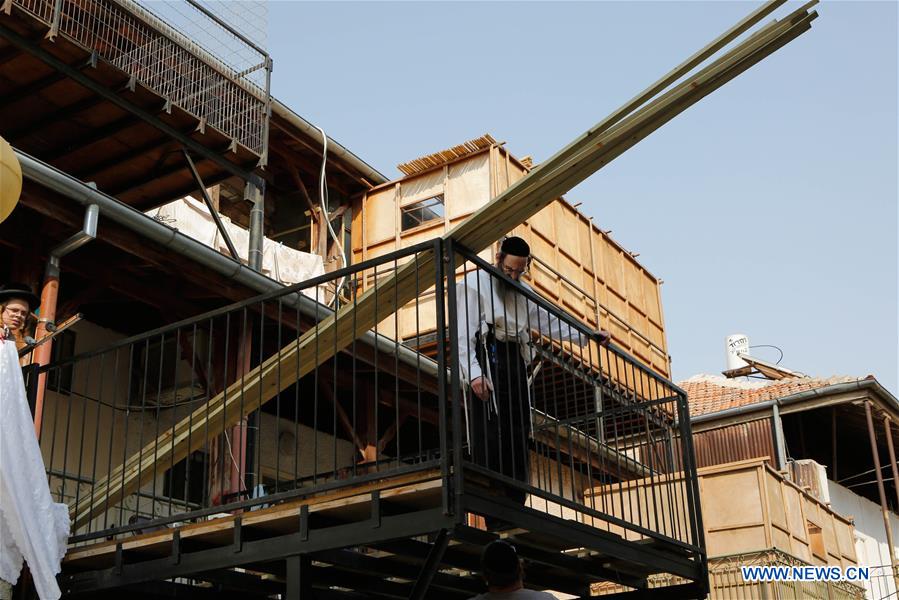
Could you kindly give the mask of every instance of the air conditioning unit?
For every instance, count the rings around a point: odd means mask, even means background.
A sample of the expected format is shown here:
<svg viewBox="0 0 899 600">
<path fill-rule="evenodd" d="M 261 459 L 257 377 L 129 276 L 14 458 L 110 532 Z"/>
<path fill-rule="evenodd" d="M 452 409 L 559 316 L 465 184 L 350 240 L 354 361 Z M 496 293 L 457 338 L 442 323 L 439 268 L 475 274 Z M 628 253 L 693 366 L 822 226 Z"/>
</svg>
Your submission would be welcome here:
<svg viewBox="0 0 899 600">
<path fill-rule="evenodd" d="M 792 482 L 803 488 L 808 488 L 810 494 L 814 496 L 826 504 L 830 504 L 829 490 L 827 476 L 826 467 L 810 459 L 794 460 L 789 463 Z"/>
</svg>

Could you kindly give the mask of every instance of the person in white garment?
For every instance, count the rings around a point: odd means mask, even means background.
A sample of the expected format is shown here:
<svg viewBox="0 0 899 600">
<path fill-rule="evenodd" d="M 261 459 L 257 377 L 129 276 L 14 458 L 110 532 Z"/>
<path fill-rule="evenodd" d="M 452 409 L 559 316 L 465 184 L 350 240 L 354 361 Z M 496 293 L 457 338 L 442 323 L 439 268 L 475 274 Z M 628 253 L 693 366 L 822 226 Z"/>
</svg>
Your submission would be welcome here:
<svg viewBox="0 0 899 600">
<path fill-rule="evenodd" d="M 501 242 L 495 265 L 501 275 L 481 269 L 471 272 L 456 286 L 459 366 L 465 392 L 465 415 L 470 459 L 477 465 L 524 483 L 528 484 L 528 440 L 531 430 L 531 405 L 526 366 L 532 361 L 531 331 L 536 331 L 555 341 L 567 341 L 582 345 L 588 342 L 588 336 L 561 321 L 520 292 L 518 286 L 530 289 L 520 278 L 528 271 L 531 260 L 529 244 L 520 237 L 507 237 Z M 504 486 L 504 495 L 519 504 L 524 504 L 527 492 L 516 486 Z M 607 345 L 611 336 L 602 329 L 595 334 L 602 345 Z M 487 518 L 487 526 L 492 530 L 503 524 L 500 520 Z"/>
<path fill-rule="evenodd" d="M 0 600 L 11 598 L 13 584 L 17 581 L 23 565 L 27 561 L 38 597 L 42 600 L 57 600 L 61 594 L 56 578 L 66 549 L 70 525 L 67 504 L 52 502 L 45 467 L 28 404 L 17 348 L 24 344 L 24 333 L 31 318 L 31 309 L 37 306 L 38 298 L 27 286 L 20 284 L 0 285 Z"/>
<path fill-rule="evenodd" d="M 488 587 L 488 592 L 475 596 L 469 600 L 556 600 L 555 596 L 547 592 L 524 589 L 523 585 L 524 569 L 513 545 L 503 540 L 495 540 L 486 546 L 481 558 L 482 575 Z"/>
</svg>

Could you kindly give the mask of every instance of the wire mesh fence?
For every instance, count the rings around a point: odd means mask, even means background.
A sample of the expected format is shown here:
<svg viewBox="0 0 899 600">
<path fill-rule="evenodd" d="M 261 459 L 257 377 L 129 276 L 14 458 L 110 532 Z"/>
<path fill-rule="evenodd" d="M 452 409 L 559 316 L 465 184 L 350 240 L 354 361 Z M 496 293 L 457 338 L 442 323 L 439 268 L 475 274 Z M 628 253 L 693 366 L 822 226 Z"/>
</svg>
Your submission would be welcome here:
<svg viewBox="0 0 899 600">
<path fill-rule="evenodd" d="M 155 2 L 131 0 L 13 0 L 13 5 L 32 15 L 49 27 L 51 36 L 61 35 L 106 60 L 172 103 L 197 117 L 260 156 L 265 155 L 270 108 L 270 86 L 271 60 L 263 46 L 252 39 L 266 41 L 261 35 L 267 25 L 267 12 L 262 2 L 204 3 L 194 0 Z M 246 35 L 229 23 L 229 18 L 237 21 L 251 35 Z"/>
</svg>

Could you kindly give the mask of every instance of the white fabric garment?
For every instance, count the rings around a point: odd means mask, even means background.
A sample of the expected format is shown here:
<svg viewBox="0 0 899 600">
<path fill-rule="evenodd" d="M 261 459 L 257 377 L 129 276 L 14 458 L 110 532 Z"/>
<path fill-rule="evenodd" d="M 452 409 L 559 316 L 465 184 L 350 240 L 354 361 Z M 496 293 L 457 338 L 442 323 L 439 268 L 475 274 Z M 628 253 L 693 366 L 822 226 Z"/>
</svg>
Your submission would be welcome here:
<svg viewBox="0 0 899 600">
<path fill-rule="evenodd" d="M 23 379 L 14 342 L 0 340 L 0 578 L 14 584 L 18 579 L 24 559 L 28 564 L 40 600 L 58 599 L 61 594 L 55 577 L 60 571 L 60 563 L 65 554 L 70 526 L 67 505 L 52 502 L 40 449 L 27 401 Z"/>
<path fill-rule="evenodd" d="M 487 325 L 492 325 L 497 341 L 518 341 L 525 364 L 532 362 L 530 330 L 536 331 L 556 341 L 587 341 L 578 330 L 563 322 L 517 292 L 510 285 L 505 288 L 510 292 L 504 294 L 496 277 L 479 268 L 476 272 L 468 273 L 464 279 L 456 285 L 458 324 L 457 332 L 461 374 L 464 382 L 471 382 L 484 375 L 476 360 L 477 344 L 476 333 L 487 331 Z M 525 282 L 519 282 L 524 288 L 531 289 Z"/>
</svg>

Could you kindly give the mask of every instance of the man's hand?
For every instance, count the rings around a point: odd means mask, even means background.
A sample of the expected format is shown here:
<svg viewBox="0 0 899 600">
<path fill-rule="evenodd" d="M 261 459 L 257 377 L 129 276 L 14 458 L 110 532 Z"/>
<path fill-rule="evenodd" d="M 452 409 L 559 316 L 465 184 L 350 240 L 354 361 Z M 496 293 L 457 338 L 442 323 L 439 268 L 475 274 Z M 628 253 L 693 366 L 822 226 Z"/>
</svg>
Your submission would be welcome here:
<svg viewBox="0 0 899 600">
<path fill-rule="evenodd" d="M 0 341 L 4 341 L 10 337 L 10 332 L 9 328 L 5 325 L 0 325 Z"/>
<path fill-rule="evenodd" d="M 490 393 L 493 389 L 493 387 L 489 381 L 485 377 L 481 376 L 471 382 L 471 388 L 475 395 L 483 401 L 487 401 Z"/>
<path fill-rule="evenodd" d="M 600 329 L 596 331 L 596 335 L 598 339 L 600 345 L 604 346 L 608 346 L 611 340 L 611 336 L 610 332 Z"/>
</svg>

